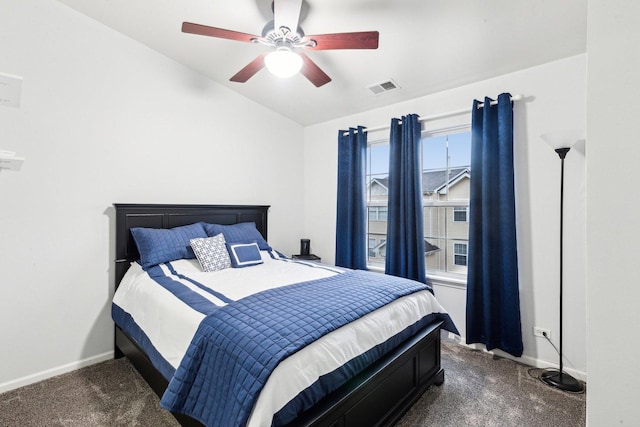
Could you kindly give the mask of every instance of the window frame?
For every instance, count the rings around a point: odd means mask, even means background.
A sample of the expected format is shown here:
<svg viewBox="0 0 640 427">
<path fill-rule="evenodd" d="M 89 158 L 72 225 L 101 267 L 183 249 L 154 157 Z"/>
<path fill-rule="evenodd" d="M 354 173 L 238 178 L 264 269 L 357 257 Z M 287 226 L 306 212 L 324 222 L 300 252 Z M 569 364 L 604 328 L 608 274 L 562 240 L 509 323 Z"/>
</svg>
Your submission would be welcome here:
<svg viewBox="0 0 640 427">
<path fill-rule="evenodd" d="M 453 222 L 464 222 L 468 223 L 469 222 L 468 217 L 469 219 L 469 207 L 467 206 L 453 206 Z M 459 212 L 464 212 L 464 220 L 462 220 L 456 219 L 456 213 L 461 213 Z"/>
<path fill-rule="evenodd" d="M 453 261 L 454 265 L 468 267 L 468 243 L 456 242 L 454 240 L 453 245 Z M 457 257 L 464 257 L 464 264 L 458 264 L 456 261 Z M 461 246 L 465 247 L 464 248 L 464 253 L 458 253 L 456 250 L 456 246 L 460 247 Z"/>
<path fill-rule="evenodd" d="M 444 269 L 427 269 L 427 278 L 434 283 L 447 286 L 460 287 L 466 286 L 467 272 L 450 271 L 448 265 L 455 265 L 455 254 L 451 253 L 451 257 L 447 261 L 449 249 L 453 252 L 452 241 L 459 242 L 467 247 L 467 253 L 458 255 L 464 256 L 467 264 L 463 267 L 468 267 L 468 239 L 466 242 L 457 237 L 450 237 L 446 231 L 442 238 L 438 238 L 434 240 L 443 239 L 448 242 L 441 247 L 444 258 Z M 423 209 L 430 207 L 443 208 L 450 211 L 451 218 L 446 222 L 450 221 L 450 224 L 469 224 L 469 199 L 449 199 L 450 182 L 446 182 L 446 186 L 444 190 L 445 200 L 423 200 Z M 423 144 L 421 151 L 421 163 L 424 156 L 424 141 L 429 138 L 452 135 L 471 132 L 470 116 L 459 124 L 424 130 L 420 133 Z M 373 147 L 390 144 L 388 136 L 384 137 L 372 138 L 369 134 L 370 139 L 367 145 L 367 155 L 365 175 L 369 183 L 375 178 L 379 178 L 386 175 L 377 171 L 371 172 L 372 161 L 369 150 Z M 376 207 L 376 218 L 373 222 L 380 222 L 378 213 L 380 207 L 388 208 L 388 200 L 382 200 L 371 197 L 372 193 L 367 190 L 367 238 L 373 234 L 377 236 L 380 234 L 375 231 L 370 231 L 369 207 Z M 464 209 L 466 221 L 455 221 L 452 207 Z M 384 266 L 379 263 L 370 264 L 371 257 L 367 258 L 367 266 L 368 270 L 384 272 Z M 470 171 L 470 162 L 467 166 L 452 166 L 447 162 L 447 169 L 452 169 L 460 167 L 467 167 Z M 425 239 L 429 239 L 427 232 L 425 227 Z M 384 258 L 378 256 L 374 258 L 379 261 Z M 386 242 L 386 235 L 381 236 Z M 420 168 L 425 172 L 424 165 Z M 425 264 L 428 259 L 425 255 Z M 381 202 L 386 203 L 381 206 Z M 386 177 L 389 171 L 387 169 Z"/>
</svg>

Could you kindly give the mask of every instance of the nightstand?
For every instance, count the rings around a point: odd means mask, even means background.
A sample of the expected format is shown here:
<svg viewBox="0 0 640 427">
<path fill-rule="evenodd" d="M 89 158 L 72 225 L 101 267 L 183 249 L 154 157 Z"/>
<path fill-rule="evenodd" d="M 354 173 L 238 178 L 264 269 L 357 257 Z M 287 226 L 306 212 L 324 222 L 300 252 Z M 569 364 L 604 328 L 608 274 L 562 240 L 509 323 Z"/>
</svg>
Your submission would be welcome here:
<svg viewBox="0 0 640 427">
<path fill-rule="evenodd" d="M 304 260 L 311 261 L 316 261 L 320 262 L 322 258 L 314 254 L 305 255 L 295 254 L 291 256 L 294 259 Z"/>
</svg>

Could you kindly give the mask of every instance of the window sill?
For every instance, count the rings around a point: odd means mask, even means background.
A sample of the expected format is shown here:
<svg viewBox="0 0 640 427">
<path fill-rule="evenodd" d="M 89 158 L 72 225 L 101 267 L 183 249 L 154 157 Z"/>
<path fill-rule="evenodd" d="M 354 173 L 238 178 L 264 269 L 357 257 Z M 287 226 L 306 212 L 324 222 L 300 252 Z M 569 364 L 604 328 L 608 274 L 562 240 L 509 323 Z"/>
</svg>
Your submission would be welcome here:
<svg viewBox="0 0 640 427">
<path fill-rule="evenodd" d="M 379 273 L 384 273 L 385 270 L 384 267 L 380 267 L 376 266 L 368 265 L 367 268 L 368 271 L 371 271 Z"/>
<path fill-rule="evenodd" d="M 431 274 L 427 273 L 427 279 L 434 285 L 442 286 L 446 286 L 459 289 L 466 289 L 467 279 L 466 275 L 448 273 L 444 273 Z M 384 274 L 384 268 L 377 266 L 371 266 L 371 265 L 367 267 L 369 271 L 371 271 Z"/>
<path fill-rule="evenodd" d="M 460 289 L 465 289 L 467 284 L 467 279 L 466 275 L 446 273 L 440 273 L 436 274 L 427 274 L 428 281 L 429 279 L 433 285 L 444 286 Z"/>
</svg>

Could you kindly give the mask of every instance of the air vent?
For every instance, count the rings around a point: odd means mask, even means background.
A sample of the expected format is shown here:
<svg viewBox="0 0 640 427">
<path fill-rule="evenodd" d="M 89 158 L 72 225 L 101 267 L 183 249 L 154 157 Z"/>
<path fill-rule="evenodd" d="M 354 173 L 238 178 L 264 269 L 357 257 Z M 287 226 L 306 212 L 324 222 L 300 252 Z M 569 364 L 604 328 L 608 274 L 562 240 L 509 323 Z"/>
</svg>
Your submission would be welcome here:
<svg viewBox="0 0 640 427">
<path fill-rule="evenodd" d="M 369 86 L 368 89 L 373 93 L 377 95 L 382 93 L 391 91 L 399 88 L 399 87 L 393 80 L 389 79 L 389 80 Z"/>
</svg>

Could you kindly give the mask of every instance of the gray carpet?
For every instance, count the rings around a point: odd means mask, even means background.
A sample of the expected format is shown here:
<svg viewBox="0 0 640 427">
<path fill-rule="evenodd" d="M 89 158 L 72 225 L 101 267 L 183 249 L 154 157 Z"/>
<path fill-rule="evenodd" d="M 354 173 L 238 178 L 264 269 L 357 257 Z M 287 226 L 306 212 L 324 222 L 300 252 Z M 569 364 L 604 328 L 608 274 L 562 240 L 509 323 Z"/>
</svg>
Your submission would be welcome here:
<svg viewBox="0 0 640 427">
<path fill-rule="evenodd" d="M 542 370 L 518 363 L 511 360 L 492 356 L 485 352 L 471 350 L 466 347 L 449 343 L 443 343 L 442 352 L 442 365 L 445 371 L 445 383 L 440 387 L 431 387 L 403 418 L 397 427 L 417 427 L 428 426 L 449 427 L 468 426 L 497 427 L 513 426 L 548 427 L 577 427 L 586 425 L 586 394 L 567 393 L 543 384 L 538 378 Z"/>
<path fill-rule="evenodd" d="M 548 387 L 529 374 L 530 367 L 451 343 L 443 343 L 442 363 L 445 371 L 445 384 L 429 389 L 400 422 L 397 427 L 440 426 L 557 426 L 585 426 L 585 394 L 570 394 Z M 104 426 L 179 426 L 174 418 L 158 406 L 159 400 L 132 366 L 124 359 L 105 362 L 5 393 L 0 395 L 0 427 L 54 426 L 77 427 Z"/>
<path fill-rule="evenodd" d="M 53 426 L 76 427 L 105 426 L 148 426 L 158 427 L 180 426 L 173 416 L 159 407 L 159 399 L 129 362 L 125 359 L 117 359 L 104 362 L 2 394 L 0 394 L 0 427 L 36 427 Z"/>
</svg>

